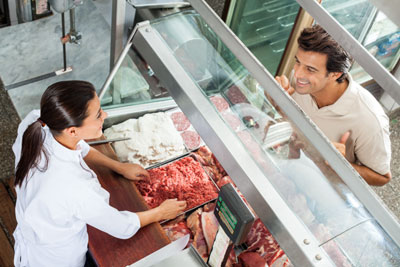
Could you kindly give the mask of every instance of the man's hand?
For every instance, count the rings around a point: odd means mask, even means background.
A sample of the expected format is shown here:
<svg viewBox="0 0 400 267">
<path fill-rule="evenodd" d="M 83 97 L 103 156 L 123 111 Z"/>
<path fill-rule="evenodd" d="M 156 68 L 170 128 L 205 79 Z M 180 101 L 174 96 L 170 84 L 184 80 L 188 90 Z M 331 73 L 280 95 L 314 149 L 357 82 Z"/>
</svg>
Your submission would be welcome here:
<svg viewBox="0 0 400 267">
<path fill-rule="evenodd" d="M 346 145 L 345 145 L 347 141 L 350 136 L 351 132 L 349 131 L 348 131 L 344 133 L 340 139 L 339 143 L 333 142 L 333 144 L 340 153 L 345 157 L 346 153 Z"/>
<path fill-rule="evenodd" d="M 380 186 L 381 186 L 387 183 L 391 180 L 391 174 L 390 172 L 383 175 L 382 175 L 363 165 L 359 165 L 355 163 L 351 163 L 352 166 L 369 185 Z M 334 145 L 345 158 L 346 148 L 345 144 L 350 136 L 351 132 L 347 131 L 348 132 L 344 133 L 340 139 L 339 143 L 337 143 L 333 142 Z"/>
<path fill-rule="evenodd" d="M 290 95 L 291 95 L 295 92 L 294 88 L 290 85 L 290 83 L 288 79 L 285 75 L 281 75 L 283 76 L 276 76 L 275 79 L 286 92 Z"/>
<path fill-rule="evenodd" d="M 121 163 L 121 164 L 118 169 L 117 172 L 126 178 L 130 180 L 136 181 L 146 179 L 150 178 L 149 177 L 149 175 L 147 171 L 139 165 L 138 164 L 128 163 Z"/>
</svg>

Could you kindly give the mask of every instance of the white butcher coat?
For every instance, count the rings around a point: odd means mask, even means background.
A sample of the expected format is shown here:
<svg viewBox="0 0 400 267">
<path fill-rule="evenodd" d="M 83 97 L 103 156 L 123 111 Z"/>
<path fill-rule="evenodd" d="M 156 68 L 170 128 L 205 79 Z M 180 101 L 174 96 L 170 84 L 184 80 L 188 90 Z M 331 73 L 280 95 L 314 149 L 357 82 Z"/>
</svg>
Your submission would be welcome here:
<svg viewBox="0 0 400 267">
<path fill-rule="evenodd" d="M 87 224 L 118 238 L 127 239 L 134 235 L 140 227 L 140 222 L 138 217 L 135 213 L 127 211 L 119 211 L 109 205 L 109 193 L 101 187 L 96 175 L 86 164 L 83 159 L 87 154 L 90 148 L 83 140 L 79 142 L 76 150 L 70 150 L 56 141 L 46 125 L 41 132 L 46 134 L 44 145 L 49 155 L 49 162 L 47 170 L 43 172 L 36 169 L 30 173 L 31 177 L 25 180 L 21 187 L 17 186 L 16 218 L 18 223 L 14 233 L 15 241 L 15 253 L 14 262 L 15 266 L 22 266 L 41 267 L 68 266 L 73 267 L 84 266 L 88 243 Z M 24 132 L 28 126 L 39 118 L 40 110 L 34 110 L 19 124 L 18 135 L 13 147 L 17 165 L 20 158 L 22 138 Z M 43 167 L 44 159 L 43 156 L 39 165 Z"/>
</svg>

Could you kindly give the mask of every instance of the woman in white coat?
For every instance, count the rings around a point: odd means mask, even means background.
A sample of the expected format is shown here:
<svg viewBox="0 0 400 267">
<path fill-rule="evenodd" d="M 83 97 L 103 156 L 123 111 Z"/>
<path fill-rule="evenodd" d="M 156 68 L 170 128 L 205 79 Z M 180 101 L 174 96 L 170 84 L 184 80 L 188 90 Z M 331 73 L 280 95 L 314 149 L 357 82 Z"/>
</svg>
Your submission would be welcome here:
<svg viewBox="0 0 400 267">
<path fill-rule="evenodd" d="M 17 193 L 16 216 L 18 224 L 14 233 L 15 241 L 15 253 L 14 262 L 15 266 L 72 266 L 84 266 L 88 243 L 87 224 L 118 238 L 127 239 L 134 235 L 139 228 L 153 222 L 176 217 L 186 206 L 185 201 L 167 200 L 158 207 L 144 212 L 119 211 L 109 205 L 109 193 L 101 187 L 96 175 L 85 163 L 86 159 L 109 168 L 132 180 L 145 179 L 149 174 L 137 164 L 120 163 L 105 156 L 87 144 L 83 139 L 92 139 L 102 136 L 102 126 L 107 114 L 101 109 L 99 100 L 92 84 L 82 81 L 66 81 L 53 84 L 42 95 L 40 111 L 35 109 L 22 121 L 18 129 L 18 135 L 13 147 L 16 160 L 16 177 L 15 184 Z"/>
</svg>

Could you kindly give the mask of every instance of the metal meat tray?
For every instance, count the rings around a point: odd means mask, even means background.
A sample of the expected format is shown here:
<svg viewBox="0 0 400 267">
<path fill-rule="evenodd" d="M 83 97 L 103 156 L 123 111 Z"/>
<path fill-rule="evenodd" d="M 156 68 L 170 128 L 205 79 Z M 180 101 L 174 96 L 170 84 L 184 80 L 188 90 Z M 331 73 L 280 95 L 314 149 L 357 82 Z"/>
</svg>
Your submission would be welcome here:
<svg viewBox="0 0 400 267">
<path fill-rule="evenodd" d="M 217 190 L 218 193 L 220 190 L 219 188 L 213 180 L 208 174 L 208 173 L 204 168 L 202 164 L 194 157 L 189 154 L 192 152 L 188 152 L 184 154 L 175 158 L 153 165 L 145 169 L 147 170 L 154 169 L 156 168 L 165 166 L 180 160 L 187 157 L 190 157 L 200 164 L 205 174 Z M 198 208 L 217 199 L 217 197 L 216 197 L 196 206 L 177 215 L 177 217 L 178 217 L 189 212 L 192 212 Z M 174 220 L 172 219 L 168 220 L 165 220 L 159 223 L 161 223 L 162 224 L 169 221 Z M 197 148 L 195 151 L 199 150 Z"/>
<path fill-rule="evenodd" d="M 112 148 L 114 152 L 117 156 L 118 158 L 118 155 L 114 147 L 114 142 L 119 142 L 126 141 L 131 139 L 131 137 L 126 137 L 125 135 L 121 135 L 121 136 L 117 138 L 113 138 L 109 140 L 105 139 L 106 140 L 96 140 L 88 141 L 89 146 L 90 145 L 94 145 L 106 143 L 111 143 Z M 149 169 L 163 165 L 177 158 L 182 157 L 189 154 L 190 151 L 184 142 L 183 141 L 185 151 L 182 155 L 173 157 L 164 161 L 156 163 L 145 168 L 145 169 Z M 138 117 L 133 117 L 135 118 L 134 119 L 138 119 L 146 114 L 157 113 L 160 111 L 156 111 L 154 112 L 149 112 L 145 113 Z M 164 113 L 170 116 L 170 111 L 164 111 Z M 121 161 L 125 163 L 130 163 L 130 162 L 126 160 L 127 161 Z M 125 120 L 120 123 L 127 121 Z M 133 118 L 129 118 L 129 119 L 133 119 Z M 176 109 L 174 108 L 175 109 L 170 109 L 172 110 Z"/>
</svg>

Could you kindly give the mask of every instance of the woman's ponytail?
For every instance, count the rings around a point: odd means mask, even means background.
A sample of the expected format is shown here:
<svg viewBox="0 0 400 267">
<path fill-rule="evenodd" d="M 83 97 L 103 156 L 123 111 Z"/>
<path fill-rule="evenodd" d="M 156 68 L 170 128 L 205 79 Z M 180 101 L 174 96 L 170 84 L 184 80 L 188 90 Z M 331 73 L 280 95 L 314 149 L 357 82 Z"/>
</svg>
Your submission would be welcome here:
<svg viewBox="0 0 400 267">
<path fill-rule="evenodd" d="M 16 173 L 15 186 L 21 186 L 23 181 L 27 176 L 30 170 L 34 171 L 34 168 L 38 168 L 41 172 L 47 169 L 48 157 L 47 153 L 44 148 L 43 144 L 45 137 L 45 133 L 42 129 L 44 123 L 40 119 L 29 125 L 24 133 L 22 141 L 22 145 L 21 156 L 16 169 Z M 45 166 L 42 166 L 42 169 L 39 169 L 38 163 L 39 164 L 43 155 L 45 156 L 46 160 Z"/>
</svg>

